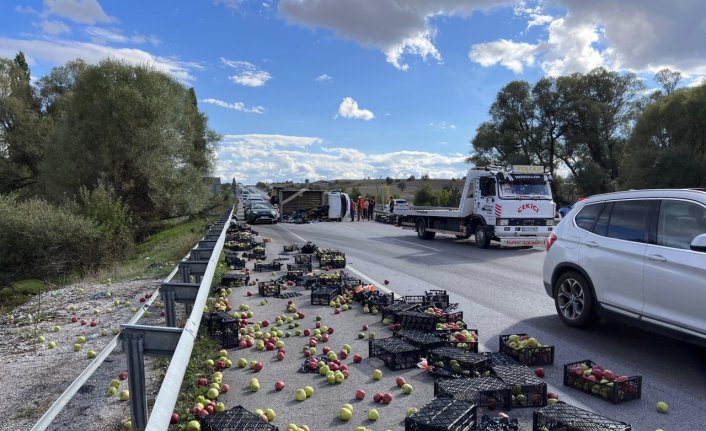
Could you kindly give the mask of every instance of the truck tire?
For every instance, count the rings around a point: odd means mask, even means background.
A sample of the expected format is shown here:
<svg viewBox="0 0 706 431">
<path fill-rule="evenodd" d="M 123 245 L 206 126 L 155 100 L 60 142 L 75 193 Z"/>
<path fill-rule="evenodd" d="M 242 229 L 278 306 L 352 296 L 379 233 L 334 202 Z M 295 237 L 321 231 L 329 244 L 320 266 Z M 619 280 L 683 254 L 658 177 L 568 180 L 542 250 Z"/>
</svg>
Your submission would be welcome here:
<svg viewBox="0 0 706 431">
<path fill-rule="evenodd" d="M 423 219 L 421 219 L 417 221 L 416 227 L 417 233 L 419 238 L 423 240 L 430 240 L 434 238 L 435 236 L 435 232 L 431 232 L 427 231 L 425 227 L 425 223 Z"/>
<path fill-rule="evenodd" d="M 485 249 L 489 248 L 490 244 L 490 238 L 487 234 L 483 225 L 482 224 L 478 224 L 475 230 L 475 238 L 476 246 L 480 248 Z"/>
</svg>

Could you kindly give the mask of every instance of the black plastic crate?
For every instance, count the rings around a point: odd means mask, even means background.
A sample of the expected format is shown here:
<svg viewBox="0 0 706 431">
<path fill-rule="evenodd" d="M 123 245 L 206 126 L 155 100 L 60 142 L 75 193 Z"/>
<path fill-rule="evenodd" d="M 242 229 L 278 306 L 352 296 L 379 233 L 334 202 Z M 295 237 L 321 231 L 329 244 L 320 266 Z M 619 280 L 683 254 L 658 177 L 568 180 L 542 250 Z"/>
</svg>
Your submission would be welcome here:
<svg viewBox="0 0 706 431">
<path fill-rule="evenodd" d="M 309 254 L 315 253 L 317 249 L 316 245 L 310 242 L 308 242 L 301 247 L 300 248 L 300 253 Z"/>
<path fill-rule="evenodd" d="M 460 350 L 478 353 L 478 348 L 479 344 L 478 339 L 478 329 L 467 329 L 467 331 L 475 335 L 475 340 L 459 340 L 456 335 L 458 333 L 462 333 L 459 331 L 453 331 L 446 335 L 445 336 L 447 341 L 446 345 L 456 348 Z"/>
<path fill-rule="evenodd" d="M 641 398 L 642 380 L 642 376 L 620 376 L 617 380 L 604 383 L 600 383 L 600 379 L 593 381 L 585 376 L 578 376 L 574 370 L 578 368 L 582 368 L 587 367 L 593 369 L 595 363 L 589 360 L 584 360 L 564 365 L 564 385 L 575 388 L 592 395 L 609 401 L 616 404 Z"/>
<path fill-rule="evenodd" d="M 457 326 L 455 322 L 461 321 L 463 314 L 461 311 L 457 312 L 453 312 L 442 317 L 431 315 L 424 312 L 419 309 L 407 311 L 396 313 L 394 317 L 394 323 L 399 324 L 406 329 L 418 329 L 428 331 L 450 331 L 451 329 L 447 328 L 445 324 L 453 325 L 453 329 L 466 329 L 466 323 Z M 437 323 L 445 325 L 441 330 L 437 328 Z"/>
<path fill-rule="evenodd" d="M 436 334 L 414 329 L 409 330 L 406 329 L 394 332 L 394 337 L 400 338 L 419 348 L 422 357 L 427 357 L 429 351 L 446 345 L 445 340 Z"/>
<path fill-rule="evenodd" d="M 273 262 L 269 263 L 256 263 L 254 266 L 254 270 L 257 272 L 273 271 L 277 271 L 281 270 L 282 266 L 282 262 Z"/>
<path fill-rule="evenodd" d="M 203 314 L 202 318 L 208 330 L 209 336 L 219 342 L 224 349 L 233 348 L 238 346 L 239 340 L 239 321 L 223 312 L 212 312 Z"/>
<path fill-rule="evenodd" d="M 311 255 L 305 254 L 297 254 L 295 255 L 294 256 L 294 260 L 296 264 L 311 264 Z"/>
<path fill-rule="evenodd" d="M 512 401 L 511 405 L 513 408 L 520 407 L 539 407 L 547 405 L 547 384 L 525 365 L 520 363 L 513 365 L 493 365 L 492 370 L 496 377 L 500 379 L 507 384 L 512 396 Z"/>
<path fill-rule="evenodd" d="M 473 403 L 445 398 L 436 398 L 410 416 L 405 418 L 405 431 L 474 431 L 476 424 L 476 407 Z"/>
<path fill-rule="evenodd" d="M 315 252 L 316 253 L 316 257 L 320 259 L 322 256 L 337 255 L 343 255 L 345 254 L 341 251 L 337 249 L 329 248 L 317 248 Z"/>
<path fill-rule="evenodd" d="M 299 281 L 304 275 L 304 271 L 300 270 L 288 270 L 284 277 L 287 280 L 295 282 Z"/>
<path fill-rule="evenodd" d="M 546 345 L 534 347 L 526 347 L 522 348 L 518 347 L 514 348 L 508 345 L 510 338 L 514 335 L 518 336 L 521 341 L 524 337 L 531 338 L 527 335 L 529 334 L 520 333 L 516 334 L 499 335 L 499 351 L 503 352 L 519 361 L 520 362 L 529 365 L 552 365 L 554 362 L 554 345 Z"/>
<path fill-rule="evenodd" d="M 279 297 L 283 287 L 281 283 L 277 281 L 259 281 L 258 284 L 258 292 L 260 296 L 269 297 Z"/>
<path fill-rule="evenodd" d="M 312 266 L 310 262 L 306 263 L 301 263 L 287 264 L 287 270 L 290 271 L 297 270 L 305 272 L 311 272 L 312 270 Z"/>
<path fill-rule="evenodd" d="M 375 357 L 381 359 L 388 368 L 392 371 L 416 367 L 420 359 L 420 349 L 416 346 L 396 337 L 388 337 L 390 338 L 376 339 L 369 340 L 369 358 Z"/>
<path fill-rule="evenodd" d="M 489 370 L 491 363 L 489 359 L 477 353 L 467 352 L 451 347 L 441 347 L 430 351 L 428 357 L 428 365 L 437 368 L 443 368 L 466 377 L 479 377 L 485 372 Z"/>
<path fill-rule="evenodd" d="M 394 293 L 392 292 L 385 294 L 378 291 L 370 291 L 362 301 L 363 305 L 370 307 L 376 307 L 380 310 L 394 303 Z"/>
<path fill-rule="evenodd" d="M 533 431 L 565 431 L 570 430 L 593 431 L 632 431 L 631 425 L 627 423 L 614 420 L 579 408 L 562 402 L 556 402 L 555 404 L 536 410 L 533 414 Z"/>
<path fill-rule="evenodd" d="M 246 285 L 249 281 L 250 277 L 246 274 L 230 272 L 227 272 L 222 275 L 221 280 L 221 286 L 226 287 L 238 287 Z"/>
<path fill-rule="evenodd" d="M 323 286 L 312 290 L 311 295 L 311 305 L 321 305 L 328 306 L 335 297 L 340 294 L 340 289 L 335 286 Z"/>
<path fill-rule="evenodd" d="M 486 357 L 490 359 L 493 366 L 498 365 L 516 365 L 520 363 L 513 358 L 502 352 L 482 352 L 481 354 Z"/>
<path fill-rule="evenodd" d="M 323 286 L 340 285 L 341 283 L 341 274 L 337 272 L 331 272 L 327 273 L 317 274 L 316 283 Z"/>
<path fill-rule="evenodd" d="M 258 416 L 239 405 L 224 412 L 205 417 L 202 421 L 204 431 L 279 431 L 279 428 L 269 423 L 264 421 Z"/>
<path fill-rule="evenodd" d="M 481 419 L 480 423 L 477 428 L 477 431 L 520 431 L 520 427 L 519 422 L 517 418 L 510 419 L 505 417 L 492 417 L 487 415 L 483 415 Z"/>
<path fill-rule="evenodd" d="M 323 255 L 319 258 L 320 264 L 319 268 L 332 268 L 336 269 L 345 268 L 346 264 L 346 256 L 342 253 L 340 254 L 334 254 L 336 255 L 331 254 Z"/>
<path fill-rule="evenodd" d="M 298 244 L 288 244 L 283 246 L 283 251 L 286 252 L 292 252 L 300 250 Z"/>
<path fill-rule="evenodd" d="M 449 398 L 471 402 L 479 407 L 487 407 L 492 410 L 497 408 L 508 410 L 511 406 L 511 397 L 510 390 L 504 382 L 494 377 L 480 377 L 478 378 L 440 379 L 436 379 L 434 383 L 434 396 Z"/>
<path fill-rule="evenodd" d="M 226 241 L 224 244 L 224 249 L 235 251 L 246 251 L 252 249 L 255 245 L 249 241 L 245 242 L 235 240 L 237 241 Z"/>
<path fill-rule="evenodd" d="M 303 286 L 307 288 L 311 288 L 312 286 L 316 285 L 318 278 L 317 276 L 313 275 L 303 275 L 296 280 L 298 285 Z"/>
<path fill-rule="evenodd" d="M 382 320 L 389 319 L 394 322 L 396 314 L 401 312 L 408 311 L 412 311 L 417 309 L 419 305 L 411 303 L 403 302 L 395 302 L 389 306 L 382 308 Z"/>
</svg>

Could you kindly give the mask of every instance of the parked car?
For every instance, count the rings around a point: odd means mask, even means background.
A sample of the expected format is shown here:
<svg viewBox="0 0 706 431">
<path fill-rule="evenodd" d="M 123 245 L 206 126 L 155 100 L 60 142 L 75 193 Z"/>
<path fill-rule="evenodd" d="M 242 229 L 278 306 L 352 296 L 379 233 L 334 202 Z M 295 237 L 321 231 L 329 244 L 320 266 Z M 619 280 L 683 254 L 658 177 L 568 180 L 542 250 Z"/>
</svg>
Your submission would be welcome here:
<svg viewBox="0 0 706 431">
<path fill-rule="evenodd" d="M 253 224 L 260 222 L 277 223 L 277 214 L 274 208 L 268 203 L 263 202 L 259 203 L 250 203 L 244 210 L 246 222 Z"/>
<path fill-rule="evenodd" d="M 700 344 L 706 343 L 706 235 L 706 192 L 685 189 L 627 191 L 593 196 L 576 203 L 574 207 L 558 225 L 548 240 L 543 269 L 544 284 L 547 294 L 554 299 L 557 312 L 562 321 L 569 326 L 582 327 L 591 324 L 602 312 L 610 312 L 629 317 L 653 329 L 681 335 Z"/>
<path fill-rule="evenodd" d="M 393 207 L 393 211 L 398 210 L 404 209 L 405 210 L 409 209 L 409 204 L 407 200 L 401 199 L 393 199 L 394 204 Z"/>
</svg>

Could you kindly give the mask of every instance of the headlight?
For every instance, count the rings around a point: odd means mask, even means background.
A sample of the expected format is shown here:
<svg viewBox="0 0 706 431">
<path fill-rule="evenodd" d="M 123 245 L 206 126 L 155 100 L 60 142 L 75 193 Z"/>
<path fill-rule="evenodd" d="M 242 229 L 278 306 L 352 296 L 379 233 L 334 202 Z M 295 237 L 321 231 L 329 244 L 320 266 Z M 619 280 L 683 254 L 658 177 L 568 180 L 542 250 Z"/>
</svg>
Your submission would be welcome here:
<svg viewBox="0 0 706 431">
<path fill-rule="evenodd" d="M 509 220 L 508 219 L 504 219 L 498 218 L 496 220 L 496 225 L 499 226 L 506 226 L 509 224 Z"/>
<path fill-rule="evenodd" d="M 554 224 L 554 220 L 552 219 L 547 219 L 546 221 L 546 225 L 549 226 L 553 226 Z"/>
</svg>

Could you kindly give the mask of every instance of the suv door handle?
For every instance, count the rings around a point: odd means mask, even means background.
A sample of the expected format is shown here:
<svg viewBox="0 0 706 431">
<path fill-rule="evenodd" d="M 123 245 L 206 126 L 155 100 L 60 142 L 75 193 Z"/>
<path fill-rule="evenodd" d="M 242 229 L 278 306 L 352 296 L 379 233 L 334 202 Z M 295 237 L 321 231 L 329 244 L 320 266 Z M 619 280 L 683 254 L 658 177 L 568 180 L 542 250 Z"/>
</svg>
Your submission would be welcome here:
<svg viewBox="0 0 706 431">
<path fill-rule="evenodd" d="M 600 245 L 597 242 L 593 241 L 586 241 L 585 240 L 584 245 L 591 247 L 597 247 Z"/>
<path fill-rule="evenodd" d="M 647 257 L 649 260 L 661 262 L 666 262 L 667 260 L 666 258 L 661 255 L 647 255 Z"/>
</svg>

